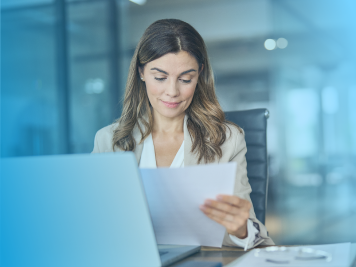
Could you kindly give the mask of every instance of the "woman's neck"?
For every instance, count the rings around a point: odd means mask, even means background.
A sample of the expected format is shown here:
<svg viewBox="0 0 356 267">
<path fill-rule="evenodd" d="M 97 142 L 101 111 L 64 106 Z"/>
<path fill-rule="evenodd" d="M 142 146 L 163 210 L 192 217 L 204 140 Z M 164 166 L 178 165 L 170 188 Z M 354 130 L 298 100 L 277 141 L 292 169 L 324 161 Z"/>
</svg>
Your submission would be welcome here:
<svg viewBox="0 0 356 267">
<path fill-rule="evenodd" d="M 156 133 L 172 134 L 179 133 L 183 133 L 183 125 L 184 121 L 185 113 L 183 113 L 177 117 L 171 118 L 163 116 L 157 112 L 156 113 L 153 109 L 153 132 Z"/>
</svg>

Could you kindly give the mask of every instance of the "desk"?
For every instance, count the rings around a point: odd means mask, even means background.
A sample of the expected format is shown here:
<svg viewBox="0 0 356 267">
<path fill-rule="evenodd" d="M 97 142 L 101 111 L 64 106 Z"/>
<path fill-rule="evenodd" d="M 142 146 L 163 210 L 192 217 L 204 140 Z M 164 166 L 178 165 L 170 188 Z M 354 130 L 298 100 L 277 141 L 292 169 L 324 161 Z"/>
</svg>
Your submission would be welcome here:
<svg viewBox="0 0 356 267">
<path fill-rule="evenodd" d="M 184 262 L 189 261 L 209 261 L 222 262 L 224 267 L 249 251 L 245 252 L 242 248 L 222 247 L 221 249 L 217 248 L 203 247 L 199 253 L 194 254 L 189 257 L 182 260 L 175 264 L 171 265 L 171 267 L 175 267 Z M 356 243 L 351 245 L 352 247 L 351 252 L 355 253 L 356 251 Z M 353 263 L 350 267 L 356 267 L 356 259 L 355 257 Z M 257 246 L 260 248 L 266 247 L 264 246 Z"/>
</svg>

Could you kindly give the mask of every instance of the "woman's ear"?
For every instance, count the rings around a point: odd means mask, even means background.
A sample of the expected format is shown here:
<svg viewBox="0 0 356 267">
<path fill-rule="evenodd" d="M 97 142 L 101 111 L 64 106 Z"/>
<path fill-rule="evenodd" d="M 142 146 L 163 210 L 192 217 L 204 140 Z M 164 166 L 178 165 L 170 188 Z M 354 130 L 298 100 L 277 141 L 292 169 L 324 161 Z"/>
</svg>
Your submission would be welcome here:
<svg viewBox="0 0 356 267">
<path fill-rule="evenodd" d="M 138 70 L 140 77 L 141 80 L 144 81 L 143 74 L 143 69 L 140 67 L 138 67 Z"/>
</svg>

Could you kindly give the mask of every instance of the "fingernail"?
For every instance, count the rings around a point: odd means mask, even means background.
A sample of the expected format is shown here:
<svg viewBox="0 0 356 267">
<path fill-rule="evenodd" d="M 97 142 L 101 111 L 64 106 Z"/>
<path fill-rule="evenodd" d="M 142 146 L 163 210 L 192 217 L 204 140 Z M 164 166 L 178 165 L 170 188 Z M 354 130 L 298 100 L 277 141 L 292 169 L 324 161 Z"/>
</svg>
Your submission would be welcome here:
<svg viewBox="0 0 356 267">
<path fill-rule="evenodd" d="M 212 201 L 208 199 L 206 201 L 205 199 L 205 204 L 209 205 L 212 204 Z"/>
<path fill-rule="evenodd" d="M 202 210 L 205 210 L 206 209 L 205 206 L 201 205 L 198 207 Z"/>
<path fill-rule="evenodd" d="M 219 200 L 223 200 L 223 197 L 220 195 L 218 195 L 217 198 Z"/>
</svg>

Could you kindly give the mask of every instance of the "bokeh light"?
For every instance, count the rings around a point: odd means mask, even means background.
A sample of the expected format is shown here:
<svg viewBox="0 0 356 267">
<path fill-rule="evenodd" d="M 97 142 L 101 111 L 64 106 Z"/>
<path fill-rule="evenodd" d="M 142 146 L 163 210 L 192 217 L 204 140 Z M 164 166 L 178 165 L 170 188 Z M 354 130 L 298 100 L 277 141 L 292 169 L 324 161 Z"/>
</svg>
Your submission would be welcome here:
<svg viewBox="0 0 356 267">
<path fill-rule="evenodd" d="M 267 39 L 264 43 L 265 48 L 268 50 L 274 50 L 276 47 L 276 41 L 273 39 Z"/>
<path fill-rule="evenodd" d="M 279 38 L 277 41 L 277 47 L 281 49 L 283 49 L 287 47 L 288 45 L 288 41 L 284 38 Z"/>
</svg>

